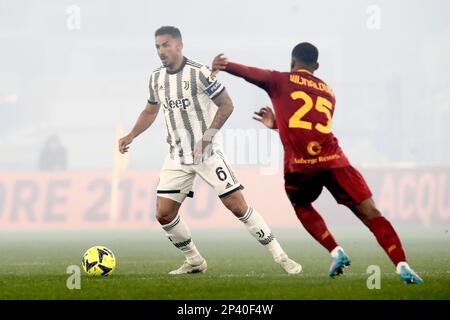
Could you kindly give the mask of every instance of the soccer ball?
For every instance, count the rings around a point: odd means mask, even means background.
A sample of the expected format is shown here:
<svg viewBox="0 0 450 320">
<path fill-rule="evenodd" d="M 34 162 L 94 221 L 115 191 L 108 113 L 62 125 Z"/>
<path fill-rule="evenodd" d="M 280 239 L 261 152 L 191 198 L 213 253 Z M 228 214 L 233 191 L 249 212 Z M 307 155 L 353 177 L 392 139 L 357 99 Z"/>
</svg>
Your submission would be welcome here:
<svg viewBox="0 0 450 320">
<path fill-rule="evenodd" d="M 116 264 L 115 256 L 111 250 L 103 246 L 95 246 L 88 249 L 83 256 L 82 261 L 82 265 L 83 269 L 88 275 L 93 276 L 108 276 L 112 274 L 115 268 Z"/>
</svg>

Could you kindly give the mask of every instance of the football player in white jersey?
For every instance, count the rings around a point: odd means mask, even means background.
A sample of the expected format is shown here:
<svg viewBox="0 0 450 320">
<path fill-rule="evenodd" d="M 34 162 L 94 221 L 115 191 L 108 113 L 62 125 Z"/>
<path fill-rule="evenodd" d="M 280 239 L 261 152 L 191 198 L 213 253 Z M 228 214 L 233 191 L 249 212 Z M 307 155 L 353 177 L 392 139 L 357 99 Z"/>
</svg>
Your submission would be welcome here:
<svg viewBox="0 0 450 320">
<path fill-rule="evenodd" d="M 302 266 L 289 258 L 280 245 L 261 215 L 253 208 L 248 206 L 241 191 L 242 187 L 223 154 L 222 147 L 217 136 L 219 130 L 233 111 L 233 104 L 225 88 L 215 79 L 211 77 L 211 71 L 205 66 L 183 56 L 183 44 L 180 31 L 176 27 L 164 26 L 155 31 L 155 46 L 163 65 L 151 74 L 149 85 L 149 97 L 147 104 L 130 133 L 119 140 L 119 149 L 121 153 L 127 152 L 132 141 L 153 123 L 161 106 L 163 107 L 165 118 L 169 151 L 160 174 L 160 179 L 157 189 L 157 208 L 156 217 L 170 240 L 185 256 L 186 260 L 179 268 L 170 272 L 170 274 L 181 274 L 203 272 L 207 269 L 207 262 L 201 255 L 192 240 L 190 230 L 179 214 L 179 209 L 184 199 L 193 196 L 193 184 L 195 176 L 198 175 L 214 188 L 224 205 L 245 225 L 248 230 L 272 255 L 275 261 L 290 275 L 302 272 Z"/>
</svg>

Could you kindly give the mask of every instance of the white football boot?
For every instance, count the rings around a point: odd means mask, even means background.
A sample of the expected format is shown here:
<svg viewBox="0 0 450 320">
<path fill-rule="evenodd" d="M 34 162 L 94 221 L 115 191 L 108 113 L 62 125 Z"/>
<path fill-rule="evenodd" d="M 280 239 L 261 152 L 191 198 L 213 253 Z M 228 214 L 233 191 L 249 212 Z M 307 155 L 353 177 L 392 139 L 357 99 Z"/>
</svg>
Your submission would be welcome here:
<svg viewBox="0 0 450 320">
<path fill-rule="evenodd" d="M 298 274 L 302 272 L 302 266 L 298 263 L 291 259 L 286 255 L 286 252 L 275 258 L 275 262 L 279 264 L 288 274 Z"/>
<path fill-rule="evenodd" d="M 200 264 L 196 265 L 192 265 L 186 261 L 177 269 L 169 272 L 170 275 L 190 274 L 195 273 L 204 273 L 207 269 L 207 264 L 205 259 L 203 259 L 203 260 Z"/>
</svg>

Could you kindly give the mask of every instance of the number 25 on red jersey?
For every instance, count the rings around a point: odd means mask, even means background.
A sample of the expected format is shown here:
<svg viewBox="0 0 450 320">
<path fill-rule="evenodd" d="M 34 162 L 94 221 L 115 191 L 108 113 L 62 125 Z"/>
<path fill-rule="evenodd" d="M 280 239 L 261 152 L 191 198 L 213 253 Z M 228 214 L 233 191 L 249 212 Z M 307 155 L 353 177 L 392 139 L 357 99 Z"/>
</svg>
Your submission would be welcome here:
<svg viewBox="0 0 450 320">
<path fill-rule="evenodd" d="M 296 91 L 291 94 L 291 98 L 294 100 L 303 100 L 304 104 L 290 117 L 289 122 L 289 128 L 300 128 L 308 130 L 312 130 L 314 129 L 322 133 L 327 134 L 331 132 L 331 123 L 332 117 L 331 112 L 333 105 L 330 101 L 318 95 L 314 106 L 313 102 L 312 97 L 303 91 Z M 305 115 L 313 109 L 313 107 L 318 111 L 325 114 L 327 118 L 327 122 L 326 125 L 320 123 L 316 123 L 313 128 L 313 123 L 308 121 L 302 120 Z"/>
</svg>

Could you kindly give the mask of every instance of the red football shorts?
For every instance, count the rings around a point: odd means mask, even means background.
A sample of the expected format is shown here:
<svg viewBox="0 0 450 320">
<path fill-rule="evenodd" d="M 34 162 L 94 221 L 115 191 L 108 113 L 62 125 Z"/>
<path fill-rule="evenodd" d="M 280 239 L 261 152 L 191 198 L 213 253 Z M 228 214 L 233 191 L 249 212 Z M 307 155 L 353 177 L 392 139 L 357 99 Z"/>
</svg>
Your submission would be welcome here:
<svg viewBox="0 0 450 320">
<path fill-rule="evenodd" d="M 336 168 L 306 173 L 285 173 L 285 190 L 291 202 L 294 207 L 299 205 L 312 203 L 318 198 L 322 191 L 323 187 L 327 188 L 339 204 L 349 206 L 357 204 L 373 196 L 365 180 L 358 170 L 351 166 Z"/>
</svg>

